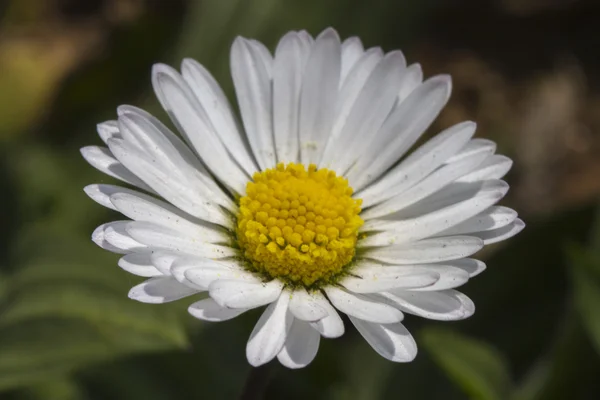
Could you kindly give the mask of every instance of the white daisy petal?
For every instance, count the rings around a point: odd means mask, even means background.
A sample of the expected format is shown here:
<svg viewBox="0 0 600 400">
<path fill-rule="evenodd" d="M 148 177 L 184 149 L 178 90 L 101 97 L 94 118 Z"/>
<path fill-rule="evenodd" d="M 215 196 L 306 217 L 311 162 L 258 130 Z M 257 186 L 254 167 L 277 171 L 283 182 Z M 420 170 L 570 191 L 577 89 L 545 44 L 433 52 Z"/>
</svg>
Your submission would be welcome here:
<svg viewBox="0 0 600 400">
<path fill-rule="evenodd" d="M 118 115 L 132 117 L 138 122 L 142 121 L 142 126 L 149 128 L 147 133 L 137 127 L 137 132 L 131 132 L 129 136 L 134 138 L 135 142 L 140 140 L 138 135 L 144 135 L 148 144 L 145 148 L 149 152 L 153 153 L 157 162 L 165 162 L 158 156 L 156 146 L 152 146 L 152 142 L 165 143 L 165 148 L 162 152 L 169 157 L 172 164 L 176 165 L 177 169 L 170 169 L 171 173 L 183 174 L 185 180 L 192 180 L 196 185 L 200 181 L 203 193 L 211 193 L 218 204 L 235 211 L 235 209 L 231 209 L 232 202 L 227 198 L 225 194 L 198 158 L 183 141 L 160 121 L 156 118 L 142 109 L 128 105 L 122 105 L 117 108 Z M 115 136 L 115 138 L 123 138 L 120 136 Z M 164 142 L 165 137 L 168 142 Z"/>
<path fill-rule="evenodd" d="M 211 298 L 207 298 L 191 304 L 188 308 L 189 313 L 196 318 L 207 321 L 214 322 L 220 322 L 232 319 L 249 310 L 250 309 L 238 308 L 232 308 L 222 307 Z"/>
<path fill-rule="evenodd" d="M 347 171 L 360 155 L 364 147 L 364 139 L 380 128 L 396 103 L 398 90 L 406 64 L 403 54 L 398 51 L 387 53 L 378 64 L 365 83 L 355 101 L 340 133 L 340 138 L 344 139 L 344 145 L 341 149 L 339 143 L 336 143 L 333 133 L 328 142 L 328 148 L 335 148 L 328 153 L 337 155 L 330 161 L 325 157 L 328 152 L 326 148 L 322 161 L 337 171 Z"/>
<path fill-rule="evenodd" d="M 441 237 L 425 239 L 408 244 L 391 246 L 378 247 L 366 249 L 361 256 L 384 262 L 399 264 L 415 264 L 428 263 L 453 260 L 469 256 L 480 250 L 484 245 L 483 241 L 477 237 L 467 236 L 447 236 Z"/>
<path fill-rule="evenodd" d="M 236 266 L 236 261 L 223 260 L 219 259 L 218 261 L 212 260 L 175 251 L 153 249 L 151 257 L 152 264 L 165 275 L 171 275 L 180 282 L 202 290 L 206 290 L 211 282 L 220 277 L 217 275 L 211 280 L 203 283 L 197 280 L 191 279 L 189 277 L 197 277 L 197 274 L 192 274 L 190 270 L 204 269 L 217 269 L 220 271 L 239 271 L 243 272 L 231 276 L 237 279 L 244 279 L 258 281 L 252 275 L 246 274 Z"/>
<path fill-rule="evenodd" d="M 289 329 L 290 329 L 294 318 L 288 311 L 288 306 L 290 298 L 289 293 L 283 292 L 276 301 L 269 305 L 260 318 L 253 330 L 248 341 L 246 349 L 246 355 L 249 363 L 253 366 L 257 367 L 269 362 L 278 355 L 285 343 Z"/>
<path fill-rule="evenodd" d="M 520 219 L 518 218 L 511 223 L 501 228 L 496 229 L 483 232 L 474 233 L 474 235 L 482 239 L 486 245 L 494 243 L 505 240 L 517 234 L 525 228 L 525 223 Z"/>
<path fill-rule="evenodd" d="M 273 57 L 271 53 L 265 45 L 258 41 L 254 39 L 249 39 L 248 44 L 253 47 L 255 51 L 260 57 L 267 72 L 267 74 L 271 79 L 273 76 L 273 67 L 274 61 Z"/>
<path fill-rule="evenodd" d="M 114 190 L 110 197 L 111 202 L 117 210 L 126 216 L 136 221 L 143 221 L 152 223 L 166 227 L 191 236 L 204 242 L 215 243 L 225 243 L 230 240 L 229 236 L 223 230 L 205 223 L 186 214 L 167 203 L 143 194 L 128 190 Z"/>
<path fill-rule="evenodd" d="M 361 246 L 382 246 L 406 243 L 416 241 L 436 234 L 454 226 L 468 219 L 490 207 L 502 198 L 508 189 L 506 184 L 488 185 L 488 187 L 477 195 L 466 200 L 458 202 L 419 216 L 398 221 L 387 221 L 369 226 L 365 225 L 365 229 L 370 229 L 374 227 L 378 230 L 385 230 L 367 237 L 361 241 Z"/>
<path fill-rule="evenodd" d="M 417 346 L 415 341 L 407 329 L 401 323 L 389 324 L 384 325 L 372 323 L 350 316 L 351 321 L 359 332 L 377 353 L 388 360 L 396 362 L 410 362 L 417 356 Z"/>
<path fill-rule="evenodd" d="M 117 120 L 110 120 L 97 124 L 97 131 L 99 136 L 105 144 L 111 138 L 119 134 L 119 129 Z"/>
<path fill-rule="evenodd" d="M 158 119 L 151 114 L 140 108 L 130 105 L 120 105 L 117 109 L 117 113 L 119 117 L 124 116 L 135 116 L 143 119 L 153 126 L 153 128 L 158 129 L 161 135 L 169 141 L 171 146 L 175 147 L 180 156 L 184 158 L 186 162 L 190 164 L 194 167 L 206 173 L 206 170 L 198 158 L 183 140 Z M 114 138 L 124 138 L 121 133 Z M 129 137 L 135 141 L 139 140 L 134 136 Z M 120 128 L 119 121 L 116 121 L 117 126 Z"/>
<path fill-rule="evenodd" d="M 110 223 L 104 224 L 104 240 L 116 248 L 121 250 L 124 252 L 129 252 L 143 250 L 146 246 L 142 243 L 136 240 L 127 232 L 126 228 L 130 221 L 115 221 Z"/>
<path fill-rule="evenodd" d="M 242 280 L 235 280 L 219 279 L 210 284 L 209 289 L 210 296 L 220 305 L 232 308 L 254 308 L 271 303 L 280 297 L 283 287 L 283 283 L 277 280 L 273 280 L 267 283 Z"/>
<path fill-rule="evenodd" d="M 395 308 L 381 302 L 375 301 L 368 297 L 358 294 L 352 294 L 345 290 L 331 286 L 324 289 L 331 303 L 339 310 L 349 315 L 372 322 L 389 324 L 398 322 L 403 319 L 403 314 Z"/>
<path fill-rule="evenodd" d="M 480 180 L 499 179 L 505 176 L 511 168 L 513 163 L 511 159 L 502 155 L 494 155 L 489 157 L 482 163 L 478 169 L 460 178 L 459 181 L 464 182 L 472 182 Z"/>
<path fill-rule="evenodd" d="M 340 90 L 338 98 L 338 103 L 336 107 L 336 116 L 323 156 L 322 166 L 327 167 L 331 167 L 335 157 L 336 152 L 339 148 L 341 133 L 344 128 L 363 87 L 377 66 L 383 58 L 383 51 L 379 48 L 374 48 L 367 51 L 355 64 Z"/>
<path fill-rule="evenodd" d="M 193 262 L 199 259 L 196 257 L 189 257 L 184 256 L 174 259 L 170 267 L 171 276 L 181 283 L 192 288 L 196 289 L 200 291 L 208 291 L 208 285 L 199 285 L 192 281 L 187 278 L 188 275 L 186 274 L 190 269 L 194 269 L 196 264 L 197 263 Z"/>
<path fill-rule="evenodd" d="M 179 252 L 165 250 L 153 249 L 151 253 L 151 261 L 154 266 L 164 275 L 171 275 L 171 268 L 176 260 L 186 255 Z"/>
<path fill-rule="evenodd" d="M 446 161 L 446 164 L 448 164 L 460 161 L 465 158 L 474 156 L 477 154 L 483 154 L 490 155 L 494 154 L 497 146 L 494 142 L 486 139 L 476 138 L 471 140 L 457 153 Z"/>
<path fill-rule="evenodd" d="M 416 63 L 407 67 L 406 73 L 404 74 L 403 81 L 398 94 L 398 104 L 401 104 L 418 86 L 422 84 L 423 80 L 423 74 L 422 69 L 420 64 Z"/>
<path fill-rule="evenodd" d="M 95 201 L 99 204 L 103 206 L 116 211 L 116 207 L 112 203 L 110 200 L 110 195 L 122 189 L 127 190 L 114 185 L 95 184 L 84 187 L 84 191 L 91 199 Z"/>
<path fill-rule="evenodd" d="M 364 48 L 361 40 L 357 37 L 351 37 L 345 40 L 344 40 L 341 46 L 341 65 L 340 84 L 343 85 L 344 81 L 355 64 L 360 58 L 364 52 Z"/>
<path fill-rule="evenodd" d="M 205 187 L 198 181 L 194 181 L 183 183 L 173 177 L 168 171 L 162 169 L 137 148 L 122 140 L 112 139 L 108 141 L 111 150 L 119 160 L 166 200 L 191 215 L 204 220 L 225 226 L 231 226 L 231 220 L 217 205 L 211 202 L 203 195 Z"/>
<path fill-rule="evenodd" d="M 317 292 L 308 293 L 304 288 L 293 291 L 289 306 L 290 311 L 298 320 L 314 322 L 318 321 L 328 316 L 327 310 L 323 304 L 326 300 L 322 296 L 318 297 Z"/>
<path fill-rule="evenodd" d="M 136 144 L 147 157 L 160 164 L 162 168 L 171 171 L 172 179 L 178 179 L 184 182 L 195 182 L 204 193 L 210 193 L 210 199 L 233 212 L 237 210 L 233 202 L 214 182 L 208 175 L 205 169 L 201 167 L 196 158 L 183 143 L 171 131 L 166 137 L 167 127 L 161 127 L 153 117 L 148 118 L 147 114 L 143 111 L 130 106 L 120 106 L 119 125 L 124 138 L 131 143 Z"/>
<path fill-rule="evenodd" d="M 158 98 L 178 129 L 185 137 L 211 171 L 225 184 L 239 193 L 244 193 L 245 184 L 247 177 L 230 156 L 214 129 L 205 111 L 182 76 L 170 67 L 162 64 L 154 64 L 152 74 L 153 87 Z"/>
<path fill-rule="evenodd" d="M 305 30 L 301 30 L 297 32 L 299 37 L 302 41 L 303 45 L 303 47 L 308 51 L 313 44 L 314 44 L 314 38 Z"/>
<path fill-rule="evenodd" d="M 299 122 L 300 156 L 302 163 L 306 164 L 319 162 L 333 124 L 341 72 L 341 47 L 339 38 L 336 31 L 330 28 L 321 33 L 317 38 L 311 50 L 304 75 L 301 92 Z"/>
<path fill-rule="evenodd" d="M 440 279 L 432 285 L 419 288 L 410 289 L 408 290 L 421 291 L 439 291 L 456 288 L 464 284 L 473 276 L 479 273 L 485 268 L 485 264 L 476 260 L 470 259 L 463 259 L 434 264 L 419 265 L 423 270 L 438 273 L 440 277 Z"/>
<path fill-rule="evenodd" d="M 180 283 L 172 277 L 154 277 L 132 288 L 129 293 L 129 298 L 144 303 L 158 304 L 170 302 L 198 293 L 198 291 Z"/>
<path fill-rule="evenodd" d="M 303 68 L 305 68 L 309 56 L 311 51 L 312 46 L 314 43 L 314 38 L 304 30 L 302 30 L 297 32 L 297 37 L 299 40 L 301 45 L 302 63 Z"/>
<path fill-rule="evenodd" d="M 372 293 L 385 291 L 398 288 L 411 289 L 431 286 L 440 279 L 440 273 L 417 266 L 384 266 L 366 261 L 358 262 L 358 266 L 350 271 L 351 275 L 343 278 L 338 283 L 354 293 Z"/>
<path fill-rule="evenodd" d="M 438 291 L 455 288 L 464 285 L 470 278 L 469 272 L 464 269 L 454 265 L 454 262 L 447 262 L 447 263 L 419 265 L 424 271 L 426 271 L 439 274 L 440 279 L 438 279 L 433 285 L 415 288 L 411 288 L 408 290 L 423 291 Z"/>
<path fill-rule="evenodd" d="M 206 290 L 210 287 L 211 283 L 221 280 L 233 280 L 237 281 L 247 279 L 255 283 L 258 280 L 251 275 L 244 272 L 216 266 L 208 266 L 199 268 L 187 265 L 185 266 L 178 266 L 179 269 L 183 271 L 187 280 L 188 280 L 197 286 Z"/>
<path fill-rule="evenodd" d="M 296 32 L 290 32 L 281 39 L 276 49 L 273 73 L 273 127 L 277 161 L 282 162 L 297 162 L 299 154 L 299 144 L 298 127 L 300 92 L 304 67 L 302 40 Z"/>
<path fill-rule="evenodd" d="M 247 137 L 261 171 L 274 166 L 276 161 L 273 143 L 272 114 L 272 93 L 270 77 L 260 52 L 246 39 L 239 37 L 234 41 L 231 50 L 231 71 L 238 101 Z"/>
<path fill-rule="evenodd" d="M 357 275 L 350 282 L 358 286 L 358 291 L 346 285 L 346 277 L 339 282 L 355 292 L 370 293 L 399 290 L 412 290 L 429 291 L 451 289 L 462 285 L 468 281 L 470 277 L 476 275 L 485 269 L 485 264 L 477 260 L 469 259 L 461 259 L 436 263 L 405 265 L 383 264 L 365 260 L 359 261 L 356 269 L 352 271 L 352 275 Z M 398 276 L 398 281 L 394 287 L 393 282 L 386 284 L 393 276 Z M 408 278 L 413 280 L 406 282 L 400 281 Z M 436 277 L 433 279 L 427 281 L 427 277 Z M 380 279 L 385 283 L 379 283 Z M 375 290 L 369 290 L 372 286 Z"/>
<path fill-rule="evenodd" d="M 442 236 L 451 235 L 469 234 L 475 232 L 488 231 L 501 228 L 513 222 L 517 217 L 517 212 L 509 208 L 501 206 L 493 206 L 481 213 L 447 230 L 442 232 Z"/>
<path fill-rule="evenodd" d="M 345 330 L 343 322 L 341 318 L 335 309 L 327 299 L 321 292 L 314 292 L 313 295 L 319 303 L 327 312 L 327 317 L 315 322 L 310 323 L 311 327 L 321 334 L 323 337 L 330 338 L 336 338 L 342 336 Z"/>
<path fill-rule="evenodd" d="M 357 162 L 355 167 L 347 177 L 356 191 L 361 190 L 376 179 L 396 162 L 417 140 L 439 113 L 448 100 L 451 89 L 451 81 L 448 76 L 440 75 L 429 79 L 413 91 L 390 115 L 372 141 L 365 145 L 364 151 Z"/>
<path fill-rule="evenodd" d="M 129 170 L 120 162 L 114 158 L 109 149 L 97 146 L 87 146 L 80 150 L 82 155 L 89 164 L 105 174 L 147 191 L 152 191 L 147 185 Z"/>
<path fill-rule="evenodd" d="M 191 261 L 183 260 L 177 263 L 177 266 L 186 267 L 185 276 L 187 279 L 200 287 L 208 288 L 214 281 L 223 280 L 246 281 L 253 283 L 260 283 L 260 280 L 252 274 L 240 268 L 233 268 L 227 264 L 210 260 L 193 260 Z"/>
<path fill-rule="evenodd" d="M 437 192 L 454 181 L 458 178 L 473 170 L 486 158 L 487 154 L 477 154 L 443 166 L 434 171 L 429 175 L 409 189 L 374 206 L 366 210 L 361 215 L 364 220 L 380 217 L 394 213 L 416 203 L 432 194 Z"/>
<path fill-rule="evenodd" d="M 129 222 L 126 226 L 126 231 L 132 238 L 145 245 L 162 249 L 180 252 L 187 254 L 214 259 L 229 257 L 237 255 L 237 251 L 230 247 L 202 242 L 201 238 L 196 238 L 166 227 L 147 222 L 139 221 Z"/>
<path fill-rule="evenodd" d="M 257 170 L 256 165 L 246 147 L 237 127 L 233 111 L 223 91 L 214 78 L 203 66 L 193 59 L 187 58 L 182 61 L 182 75 L 185 80 L 205 111 L 215 131 L 218 132 L 218 137 L 229 152 L 250 177 Z"/>
<path fill-rule="evenodd" d="M 437 192 L 418 202 L 395 213 L 387 216 L 383 219 L 368 220 L 365 224 L 367 226 L 384 226 L 387 224 L 379 221 L 392 220 L 409 219 L 431 213 L 447 207 L 456 205 L 462 202 L 484 196 L 495 194 L 505 195 L 510 187 L 506 182 L 499 180 L 488 180 L 490 181 L 464 182 L 454 182 Z"/>
<path fill-rule="evenodd" d="M 430 140 L 411 154 L 403 161 L 387 173 L 385 177 L 359 194 L 365 208 L 384 201 L 405 191 L 423 179 L 441 165 L 449 158 L 456 153 L 468 142 L 475 132 L 476 124 L 468 121 L 456 125 L 447 129 Z M 448 183 L 453 180 L 446 177 L 434 176 L 432 183 L 424 183 L 434 186 L 440 179 Z M 476 159 L 476 165 L 467 163 L 467 168 L 463 165 L 463 171 L 467 172 L 481 163 L 482 159 Z M 452 175 L 453 169 L 448 169 L 446 173 Z M 411 204 L 410 197 L 403 203 Z M 418 194 L 409 193 L 409 195 L 418 198 Z M 431 188 L 425 191 L 432 193 Z"/>
<path fill-rule="evenodd" d="M 468 273 L 470 278 L 475 277 L 486 269 L 486 264 L 479 260 L 469 258 L 465 258 L 460 260 L 454 260 L 452 263 L 454 266 L 462 269 Z"/>
<path fill-rule="evenodd" d="M 312 362 L 318 351 L 320 340 L 320 334 L 312 328 L 309 323 L 295 318 L 289 331 L 284 345 L 277 357 L 281 364 L 289 368 L 294 369 L 303 368 Z"/>
<path fill-rule="evenodd" d="M 141 253 L 133 253 L 127 254 L 121 258 L 118 262 L 119 266 L 126 271 L 135 275 L 145 277 L 149 277 L 162 276 L 163 274 L 152 264 L 151 255 L 149 252 L 143 252 Z"/>
<path fill-rule="evenodd" d="M 467 318 L 474 313 L 475 309 L 474 304 L 466 295 L 451 289 L 450 290 L 426 292 L 397 290 L 379 294 L 384 297 L 388 302 L 404 312 L 420 316 L 424 318 L 436 320 L 447 321 L 459 320 Z"/>
<path fill-rule="evenodd" d="M 103 224 L 97 227 L 93 232 L 91 236 L 92 241 L 100 247 L 111 252 L 119 254 L 127 254 L 129 251 L 117 247 L 113 245 L 106 240 L 105 233 L 105 228 L 110 224 L 106 223 L 108 224 Z"/>
<path fill-rule="evenodd" d="M 133 106 L 123 105 L 118 107 L 119 121 L 120 126 L 128 141 L 140 148 L 153 163 L 159 163 L 171 172 L 170 180 L 177 179 L 185 183 L 203 194 L 210 195 L 211 200 L 233 212 L 238 210 L 230 198 L 226 195 L 196 156 L 182 140 L 156 118 L 143 110 Z"/>
<path fill-rule="evenodd" d="M 174 275 L 179 281 L 184 281 L 184 276 L 188 283 L 193 282 L 187 278 L 186 273 L 189 269 L 201 267 L 226 269 L 231 270 L 238 270 L 237 261 L 226 260 L 220 259 L 216 261 L 201 257 L 183 253 L 178 251 L 166 250 L 153 248 L 151 254 L 151 261 L 154 266 L 165 275 Z"/>
</svg>

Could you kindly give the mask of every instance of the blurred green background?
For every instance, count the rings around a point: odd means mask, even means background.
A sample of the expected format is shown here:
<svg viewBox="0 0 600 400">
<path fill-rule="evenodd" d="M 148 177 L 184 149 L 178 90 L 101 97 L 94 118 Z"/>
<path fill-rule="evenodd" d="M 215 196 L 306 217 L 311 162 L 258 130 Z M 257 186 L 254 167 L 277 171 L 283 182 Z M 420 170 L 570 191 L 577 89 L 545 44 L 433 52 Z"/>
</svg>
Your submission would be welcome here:
<svg viewBox="0 0 600 400">
<path fill-rule="evenodd" d="M 165 118 L 150 90 L 150 66 L 157 61 L 178 65 L 184 56 L 194 57 L 209 68 L 231 96 L 228 62 L 229 45 L 237 34 L 259 39 L 272 48 L 285 31 L 304 28 L 315 34 L 327 26 L 334 26 L 342 36 L 359 35 L 367 47 L 380 45 L 387 51 L 402 47 L 410 63 L 421 62 L 426 76 L 444 72 L 454 75 L 454 95 L 431 132 L 468 118 L 479 122 L 478 135 L 498 141 L 499 151 L 513 158 L 516 165 L 506 178 L 512 189 L 504 203 L 518 210 L 529 226 L 518 237 L 482 252 L 489 269 L 463 288 L 479 309 L 471 319 L 449 324 L 407 317 L 405 322 L 421 346 L 416 362 L 396 365 L 380 358 L 350 326 L 340 340 L 323 340 L 316 360 L 305 370 L 291 371 L 274 364 L 265 391 L 266 399 L 310 399 L 599 399 L 600 393 L 600 220 L 597 206 L 600 184 L 600 7 L 596 1 L 576 0 L 302 0 L 12 0 L 0 2 L 0 399 L 86 400 L 109 399 L 237 399 L 250 370 L 245 359 L 245 343 L 258 314 L 250 312 L 233 321 L 217 324 L 201 323 L 186 314 L 187 300 L 160 306 L 139 304 L 127 298 L 127 290 L 139 280 L 116 267 L 118 257 L 93 246 L 89 235 L 97 225 L 121 217 L 93 203 L 81 190 L 86 184 L 112 182 L 84 162 L 77 150 L 84 145 L 99 144 L 94 124 L 114 117 L 118 104 L 135 104 Z"/>
</svg>

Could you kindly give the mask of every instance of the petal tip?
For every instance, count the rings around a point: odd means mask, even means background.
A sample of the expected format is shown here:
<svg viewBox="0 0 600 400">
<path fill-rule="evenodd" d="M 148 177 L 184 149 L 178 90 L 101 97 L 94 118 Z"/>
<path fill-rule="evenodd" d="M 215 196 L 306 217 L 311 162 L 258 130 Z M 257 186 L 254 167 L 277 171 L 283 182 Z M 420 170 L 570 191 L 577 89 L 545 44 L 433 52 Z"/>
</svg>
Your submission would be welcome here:
<svg viewBox="0 0 600 400">
<path fill-rule="evenodd" d="M 328 27 L 325 29 L 318 35 L 317 40 L 328 38 L 332 38 L 337 39 L 338 42 L 340 40 L 338 32 L 332 27 Z"/>
<path fill-rule="evenodd" d="M 92 232 L 91 236 L 91 240 L 99 246 L 102 247 L 101 245 L 104 240 L 104 232 L 105 224 L 103 224 L 99 226 Z"/>
</svg>

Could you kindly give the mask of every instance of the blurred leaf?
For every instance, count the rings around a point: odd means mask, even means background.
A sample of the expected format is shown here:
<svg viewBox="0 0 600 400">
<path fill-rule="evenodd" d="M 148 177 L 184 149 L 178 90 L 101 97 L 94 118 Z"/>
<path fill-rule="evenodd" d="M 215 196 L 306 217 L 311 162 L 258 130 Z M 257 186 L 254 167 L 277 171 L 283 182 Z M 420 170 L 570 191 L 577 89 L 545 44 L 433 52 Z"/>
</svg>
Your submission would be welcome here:
<svg viewBox="0 0 600 400">
<path fill-rule="evenodd" d="M 193 345 L 190 349 L 169 351 L 164 353 L 146 353 L 131 357 L 121 358 L 89 367 L 77 372 L 77 376 L 82 383 L 94 393 L 94 400 L 129 400 L 133 399 L 160 400 L 233 399 L 237 398 L 251 367 L 247 362 L 244 351 L 249 334 L 260 314 L 260 310 L 252 310 L 233 320 L 217 324 L 206 322 L 201 330 L 191 338 Z M 280 390 L 276 398 L 282 398 Z M 288 385 L 286 393 L 291 392 Z"/>
<path fill-rule="evenodd" d="M 597 351 L 600 355 L 600 313 L 597 311 L 600 310 L 600 207 L 597 207 L 595 213 L 594 224 L 591 230 L 588 241 L 589 245 L 587 250 L 578 245 L 574 244 L 568 247 L 569 263 L 571 267 L 569 270 L 573 281 L 575 306 L 581 318 L 582 323 Z"/>
<path fill-rule="evenodd" d="M 594 218 L 593 226 L 590 233 L 588 242 L 590 250 L 600 259 L 600 203 L 596 208 Z"/>
<path fill-rule="evenodd" d="M 511 400 L 531 400 L 538 399 L 540 394 L 548 383 L 548 379 L 550 376 L 550 364 L 549 360 L 544 360 L 533 367 L 531 371 L 527 375 L 522 383 L 514 391 L 511 396 Z"/>
<path fill-rule="evenodd" d="M 485 259 L 488 269 L 468 283 L 462 290 L 473 300 L 477 307 L 475 315 L 459 324 L 462 331 L 472 336 L 485 338 L 511 360 L 511 371 L 515 377 L 522 377 L 532 366 L 553 344 L 553 333 L 561 327 L 561 319 L 557 317 L 557 310 L 562 310 L 569 291 L 569 282 L 565 268 L 566 256 L 564 252 L 564 243 L 569 240 L 580 242 L 588 236 L 593 208 L 588 207 L 579 209 L 569 210 L 546 219 L 527 219 L 527 228 L 514 238 L 493 247 L 497 251 L 490 257 Z"/>
<path fill-rule="evenodd" d="M 578 246 L 572 245 L 569 249 L 569 257 L 571 266 L 570 270 L 573 282 L 575 306 L 588 333 L 597 351 L 600 352 L 600 257 L 596 254 L 585 250 Z"/>
<path fill-rule="evenodd" d="M 100 207 L 88 198 L 83 191 L 83 187 L 92 182 L 96 176 L 100 176 L 100 181 L 113 183 L 113 179 L 102 176 L 93 168 L 86 164 L 78 151 L 65 155 L 48 146 L 33 145 L 15 148 L 13 152 L 7 154 L 14 179 L 15 193 L 11 194 L 17 198 L 21 220 L 26 224 L 33 222 L 39 224 L 58 226 L 62 229 L 72 229 L 80 233 L 86 233 L 90 226 L 90 219 L 97 215 L 105 214 L 106 210 Z M 92 221 L 93 225 L 98 221 Z"/>
<path fill-rule="evenodd" d="M 7 290 L 7 279 L 5 275 L 4 274 L 0 274 L 0 303 L 3 300 Z"/>
<path fill-rule="evenodd" d="M 545 353 L 528 374 L 510 399 L 517 400 L 560 400 L 568 398 L 580 399 L 596 397 L 592 393 L 597 393 L 598 387 L 597 373 L 600 361 L 594 353 L 592 345 L 588 339 L 580 322 L 570 306 L 566 311 L 564 317 L 559 319 L 561 323 L 559 329 L 554 335 L 554 342 L 549 351 Z"/>
<path fill-rule="evenodd" d="M 422 342 L 434 359 L 446 372 L 459 385 L 474 399 L 489 400 L 506 399 L 512 385 L 507 366 L 504 359 L 495 349 L 484 343 L 474 339 L 466 337 L 451 331 L 430 328 L 423 331 Z"/>
<path fill-rule="evenodd" d="M 114 354 L 114 349 L 110 342 L 104 338 L 97 328 L 81 321 L 73 319 L 50 318 L 25 321 L 13 326 L 1 327 L 0 332 L 0 388 L 5 389 L 33 383 L 40 380 L 61 376 L 75 368 L 89 363 L 99 361 Z"/>
<path fill-rule="evenodd" d="M 357 400 L 368 400 L 382 398 L 383 391 L 385 390 L 385 383 L 390 377 L 394 365 L 386 360 L 384 360 L 369 346 L 364 343 L 358 343 L 351 351 L 341 355 L 343 361 L 341 365 L 344 371 L 344 380 L 331 385 L 327 398 L 334 400 L 354 399 Z M 358 340 L 363 341 L 361 336 Z M 360 363 L 355 361 L 360 359 Z"/>
<path fill-rule="evenodd" d="M 162 351 L 186 346 L 187 340 L 182 319 L 182 307 L 146 305 L 129 300 L 126 294 L 129 288 L 140 280 L 119 269 L 115 264 L 115 257 L 103 251 L 94 249 L 94 245 L 89 241 L 54 228 L 33 227 L 30 232 L 21 235 L 21 241 L 16 244 L 20 251 L 17 255 L 24 263 L 11 278 L 6 296 L 7 300 L 0 316 L 0 388 L 11 387 L 46 378 L 50 374 L 61 374 L 89 364 L 127 354 L 154 351 Z M 30 254 L 27 258 L 26 248 Z"/>
<path fill-rule="evenodd" d="M 78 384 L 70 379 L 61 377 L 36 383 L 19 391 L 18 396 L 24 400 L 82 400 L 87 398 L 82 391 Z"/>
</svg>

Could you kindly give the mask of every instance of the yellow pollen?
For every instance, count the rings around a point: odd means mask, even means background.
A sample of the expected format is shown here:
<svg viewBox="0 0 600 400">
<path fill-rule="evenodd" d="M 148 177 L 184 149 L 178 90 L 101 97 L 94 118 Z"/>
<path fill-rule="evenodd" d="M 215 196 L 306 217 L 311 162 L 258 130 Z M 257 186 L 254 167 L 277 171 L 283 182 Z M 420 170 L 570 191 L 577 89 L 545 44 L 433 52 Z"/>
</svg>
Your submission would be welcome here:
<svg viewBox="0 0 600 400">
<path fill-rule="evenodd" d="M 237 222 L 237 238 L 244 255 L 254 271 L 295 284 L 300 284 L 308 287 L 315 284 L 330 283 L 354 257 L 359 228 L 364 224 L 360 216 L 362 200 L 351 198 L 353 191 L 346 180 L 327 169 L 318 169 L 312 163 L 307 169 L 301 164 L 290 163 L 286 165 L 279 163 L 275 168 L 255 173 L 252 181 L 247 184 L 246 195 L 240 199 L 240 209 Z"/>
</svg>

